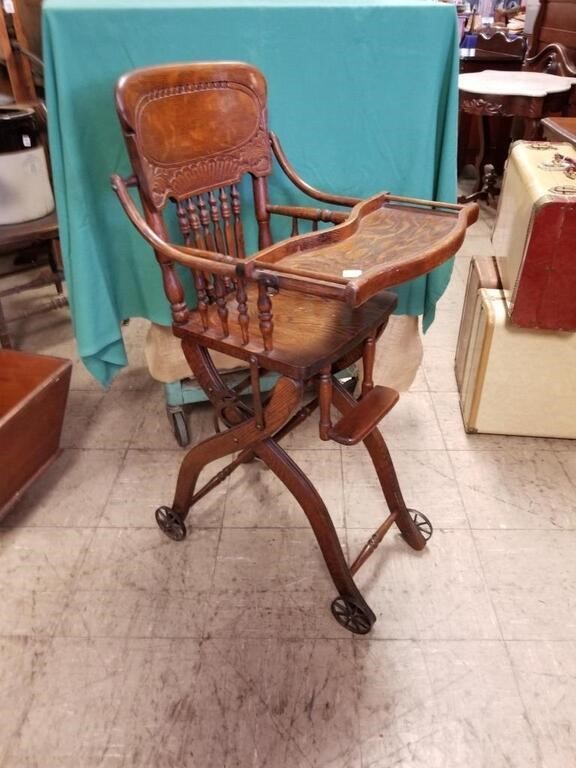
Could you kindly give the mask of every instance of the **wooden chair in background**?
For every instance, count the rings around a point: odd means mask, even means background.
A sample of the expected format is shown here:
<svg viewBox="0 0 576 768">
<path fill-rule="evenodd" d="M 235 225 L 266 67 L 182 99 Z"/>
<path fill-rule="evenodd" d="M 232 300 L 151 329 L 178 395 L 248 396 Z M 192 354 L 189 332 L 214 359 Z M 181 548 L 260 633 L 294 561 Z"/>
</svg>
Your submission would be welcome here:
<svg viewBox="0 0 576 768">
<path fill-rule="evenodd" d="M 180 338 L 189 367 L 211 401 L 225 430 L 191 448 L 183 460 L 172 505 L 157 508 L 156 521 L 167 535 L 179 541 L 186 535 L 185 520 L 191 507 L 242 464 L 258 457 L 275 473 L 301 505 L 313 529 L 338 595 L 331 607 L 336 620 L 353 633 L 368 633 L 376 618 L 353 581 L 353 575 L 394 523 L 412 548 L 422 550 L 433 529 L 424 514 L 406 508 L 388 450 L 376 425 L 398 400 L 398 392 L 373 384 L 375 343 L 395 306 L 395 296 L 384 289 L 424 273 L 448 259 L 461 245 L 467 226 L 477 217 L 477 208 L 399 198 L 385 193 L 364 201 L 320 192 L 303 181 L 289 164 L 276 137 L 267 130 L 266 83 L 260 72 L 246 63 L 210 62 L 136 70 L 120 79 L 117 89 L 117 107 L 134 175 L 126 180 L 114 175 L 112 183 L 130 220 L 154 250 L 172 312 L 174 334 Z M 363 441 L 372 460 L 390 513 L 351 566 L 346 563 L 330 514 L 310 480 L 281 447 L 278 441 L 319 407 L 319 438 L 350 446 Z M 272 155 L 294 186 L 316 200 L 340 206 L 340 210 L 271 204 L 268 195 L 268 178 L 272 171 Z M 249 364 L 249 373 L 242 384 L 229 389 L 211 361 L 214 349 Z M 364 371 L 361 397 L 357 401 L 334 374 L 362 358 Z M 241 213 L 246 203 L 254 208 L 260 250 L 247 257 Z M 197 295 L 197 309 L 188 308 L 176 264 L 190 268 Z M 227 455 L 231 462 L 197 491 L 196 482 L 204 466 Z M 291 236 L 272 244 L 271 216 L 291 220 Z M 280 376 L 270 395 L 263 396 L 259 379 L 272 371 Z M 177 218 L 184 245 L 173 244 L 168 236 L 171 215 Z M 140 214 L 126 187 L 138 188 L 144 215 Z M 250 178 L 253 194 L 241 203 L 242 180 Z M 240 394 L 247 385 L 253 392 L 250 406 Z M 332 407 L 342 414 L 339 422 L 332 422 Z M 299 229 L 306 221 L 313 228 L 305 234 Z"/>
<path fill-rule="evenodd" d="M 40 246 L 46 249 L 49 268 L 26 283 L 18 283 L 0 291 L 0 346 L 12 347 L 12 340 L 8 327 L 9 322 L 22 319 L 43 312 L 68 306 L 68 302 L 63 293 L 63 274 L 57 217 L 54 211 L 46 216 L 25 222 L 0 226 L 0 258 L 11 258 L 21 250 L 29 251 Z M 0 54 L 7 71 L 14 100 L 19 107 L 31 107 L 34 111 L 38 128 L 48 163 L 49 159 L 46 129 L 46 109 L 37 92 L 38 75 L 41 71 L 42 62 L 29 48 L 27 37 L 19 12 L 18 1 L 9 5 L 0 3 Z M 1 302 L 11 296 L 39 288 L 46 285 L 55 285 L 57 293 L 55 297 L 35 308 L 26 308 L 14 317 L 6 318 Z M 3 277 L 21 270 L 8 271 Z"/>
</svg>

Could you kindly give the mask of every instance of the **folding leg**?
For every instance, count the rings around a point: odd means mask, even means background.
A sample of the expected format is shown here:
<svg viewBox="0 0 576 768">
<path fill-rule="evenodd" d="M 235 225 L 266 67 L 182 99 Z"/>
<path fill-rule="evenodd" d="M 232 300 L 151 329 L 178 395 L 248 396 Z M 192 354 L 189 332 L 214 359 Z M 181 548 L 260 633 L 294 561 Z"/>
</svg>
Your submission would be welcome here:
<svg viewBox="0 0 576 768">
<path fill-rule="evenodd" d="M 328 569 L 339 596 L 332 604 L 332 612 L 339 623 L 347 629 L 358 634 L 366 634 L 377 618 L 365 601 L 355 584 L 343 553 L 339 539 L 328 511 L 318 492 L 308 478 L 284 450 L 272 439 L 267 439 L 255 447 L 254 451 L 267 465 L 285 485 L 301 506 L 309 521 L 321 550 Z"/>
<path fill-rule="evenodd" d="M 352 575 L 355 569 L 348 566 L 329 512 L 317 491 L 305 474 L 277 443 L 277 439 L 299 420 L 294 415 L 301 403 L 303 383 L 287 378 L 281 378 L 274 389 L 270 400 L 264 411 L 264 427 L 258 426 L 256 417 L 248 416 L 235 405 L 233 394 L 226 386 L 214 367 L 207 351 L 198 345 L 183 344 L 183 349 L 195 375 L 215 406 L 226 409 L 227 430 L 202 442 L 190 450 L 182 462 L 172 508 L 160 507 L 156 514 L 158 524 L 171 538 L 182 539 L 186 533 L 184 521 L 192 504 L 214 487 L 251 456 L 256 455 L 274 472 L 300 504 L 310 523 L 339 596 L 332 602 L 332 612 L 337 621 L 348 630 L 358 634 L 368 633 L 376 619 L 356 585 Z M 380 433 L 375 428 L 364 440 L 373 462 L 391 513 L 391 520 L 380 527 L 385 530 L 395 521 L 410 546 L 421 550 L 427 542 L 416 513 L 411 514 L 404 503 L 390 456 Z M 207 463 L 237 452 L 237 457 L 202 489 L 195 493 L 198 476 Z M 339 382 L 335 380 L 333 390 L 333 403 L 344 416 L 357 406 L 357 402 Z"/>
<path fill-rule="evenodd" d="M 364 444 L 371 458 L 387 503 L 396 524 L 407 542 L 413 549 L 420 550 L 424 548 L 432 533 L 432 527 L 430 521 L 421 513 L 407 508 L 403 498 L 394 467 L 386 444 L 379 430 L 375 428 L 364 440 Z M 335 380 L 333 386 L 333 403 L 343 416 L 357 407 L 357 403 L 351 395 Z"/>
<path fill-rule="evenodd" d="M 264 426 L 260 429 L 255 418 L 245 418 L 243 422 L 197 444 L 187 453 L 180 467 L 175 495 L 172 507 L 160 507 L 156 512 L 156 519 L 161 529 L 172 538 L 180 541 L 186 534 L 184 521 L 192 504 L 205 493 L 194 494 L 198 477 L 205 466 L 218 459 L 240 451 L 240 456 L 230 464 L 228 468 L 217 474 L 209 484 L 206 492 L 219 483 L 246 459 L 247 455 L 253 451 L 258 444 L 278 431 L 290 418 L 301 402 L 303 388 L 301 383 L 288 378 L 281 378 L 276 385 L 271 398 L 264 412 Z"/>
</svg>

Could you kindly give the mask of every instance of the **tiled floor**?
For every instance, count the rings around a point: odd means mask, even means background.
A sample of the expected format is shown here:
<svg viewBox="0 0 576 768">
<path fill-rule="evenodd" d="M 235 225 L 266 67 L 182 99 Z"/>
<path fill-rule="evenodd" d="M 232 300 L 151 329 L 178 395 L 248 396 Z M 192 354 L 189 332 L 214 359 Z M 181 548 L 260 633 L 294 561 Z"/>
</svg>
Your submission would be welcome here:
<svg viewBox="0 0 576 768">
<path fill-rule="evenodd" d="M 132 365 L 104 393 L 76 361 L 60 459 L 26 495 L 0 528 L 0 767 L 5 768 L 112 768 L 128 766 L 220 768 L 566 768 L 576 765 L 576 442 L 467 435 L 462 428 L 453 371 L 453 359 L 469 257 L 490 252 L 490 211 L 473 229 L 457 258 L 450 287 L 438 306 L 437 321 L 424 339 L 425 359 L 414 385 L 383 424 L 408 502 L 428 513 L 437 528 L 427 550 L 416 554 L 392 533 L 358 576 L 358 582 L 379 619 L 368 637 L 351 637 L 332 620 L 328 606 L 335 593 L 302 512 L 269 471 L 253 465 L 242 468 L 194 509 L 194 529 L 183 543 L 172 542 L 157 530 L 152 513 L 160 503 L 169 503 L 181 454 L 169 431 L 161 388 L 149 379 L 142 357 L 143 322 L 133 320 L 126 330 Z M 314 479 L 329 504 L 342 541 L 355 553 L 382 518 L 383 504 L 362 449 L 318 443 L 309 424 L 285 444 Z M 23 349 L 76 357 L 66 313 L 58 311 L 12 327 Z M 210 430 L 209 410 L 201 405 L 189 417 L 196 437 Z"/>
</svg>

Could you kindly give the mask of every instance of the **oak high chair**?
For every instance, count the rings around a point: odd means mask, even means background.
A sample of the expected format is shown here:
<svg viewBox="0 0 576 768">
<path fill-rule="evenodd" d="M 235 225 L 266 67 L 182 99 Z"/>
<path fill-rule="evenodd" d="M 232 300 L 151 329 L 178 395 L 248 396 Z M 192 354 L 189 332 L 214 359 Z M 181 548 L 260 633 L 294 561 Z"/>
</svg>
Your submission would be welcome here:
<svg viewBox="0 0 576 768">
<path fill-rule="evenodd" d="M 362 200 L 319 192 L 297 176 L 267 126 L 265 77 L 255 68 L 242 62 L 214 62 L 169 65 L 133 71 L 120 79 L 116 92 L 117 106 L 134 174 L 127 181 L 113 175 L 113 186 L 130 220 L 154 250 L 172 312 L 174 334 L 180 338 L 187 361 L 226 429 L 194 446 L 183 459 L 172 504 L 156 510 L 157 525 L 170 537 L 180 541 L 186 534 L 185 519 L 194 504 L 244 463 L 259 457 L 278 477 L 304 508 L 339 596 L 331 604 L 336 621 L 354 633 L 367 634 L 376 618 L 353 581 L 353 575 L 395 523 L 411 548 L 422 550 L 433 529 L 424 514 L 406 508 L 388 450 L 376 425 L 398 400 L 398 392 L 372 383 L 375 344 L 396 304 L 395 295 L 383 289 L 427 272 L 449 258 L 461 246 L 467 226 L 477 218 L 477 207 L 413 200 L 384 193 Z M 280 440 L 319 406 L 319 438 L 351 446 L 363 440 L 378 476 L 390 513 L 349 567 L 327 509 L 310 480 L 279 445 Z M 266 184 L 272 169 L 272 154 L 295 187 L 320 201 L 343 206 L 347 211 L 270 204 Z M 239 184 L 245 173 L 251 176 L 260 250 L 252 256 L 245 256 Z M 252 388 L 251 406 L 241 396 L 242 385 L 229 389 L 211 361 L 211 350 L 219 350 L 250 365 L 244 385 Z M 361 358 L 364 370 L 361 396 L 357 400 L 334 375 Z M 197 309 L 188 308 L 175 263 L 191 269 L 197 294 Z M 270 222 L 272 214 L 292 218 L 292 236 L 273 245 Z M 200 472 L 208 463 L 229 455 L 232 461 L 199 490 L 195 487 Z M 185 245 L 170 243 L 166 222 L 169 209 L 174 207 Z M 272 371 L 280 376 L 271 393 L 263 398 L 259 379 Z M 126 187 L 138 188 L 144 214 L 142 218 Z M 312 221 L 312 232 L 297 234 L 301 221 Z M 338 423 L 332 423 L 332 406 L 342 415 Z"/>
</svg>

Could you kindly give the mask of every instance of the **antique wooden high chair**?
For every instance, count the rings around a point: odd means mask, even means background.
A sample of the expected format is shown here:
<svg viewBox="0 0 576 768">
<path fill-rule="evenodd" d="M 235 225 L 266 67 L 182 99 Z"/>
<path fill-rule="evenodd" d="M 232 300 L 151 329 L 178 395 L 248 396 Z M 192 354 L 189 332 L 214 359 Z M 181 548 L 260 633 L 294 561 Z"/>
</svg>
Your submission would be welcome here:
<svg viewBox="0 0 576 768">
<path fill-rule="evenodd" d="M 191 507 L 242 464 L 258 456 L 280 479 L 301 505 L 313 529 L 338 594 L 331 607 L 336 620 L 353 633 L 368 633 L 376 618 L 354 583 L 353 575 L 394 523 L 412 548 L 422 550 L 433 529 L 427 517 L 405 506 L 388 450 L 376 425 L 398 400 L 398 392 L 372 383 L 375 343 L 395 307 L 396 297 L 384 288 L 421 275 L 448 259 L 461 246 L 467 226 L 477 218 L 477 207 L 413 200 L 382 193 L 363 201 L 320 192 L 303 182 L 286 160 L 276 137 L 267 130 L 266 83 L 261 72 L 245 63 L 215 62 L 171 65 L 137 70 L 122 77 L 116 89 L 117 106 L 134 174 L 128 181 L 113 175 L 113 186 L 130 220 L 154 250 L 172 312 L 174 334 L 180 338 L 187 361 L 226 429 L 192 448 L 182 462 L 173 504 L 156 510 L 157 523 L 167 535 L 178 541 L 186 536 L 185 520 Z M 319 407 L 319 438 L 350 446 L 363 441 L 372 460 L 390 512 L 350 567 L 346 562 L 328 510 L 310 480 L 279 445 L 279 440 Z M 266 184 L 272 169 L 272 154 L 296 188 L 319 200 L 349 209 L 340 211 L 270 204 Z M 247 258 L 241 219 L 239 183 L 245 174 L 251 175 L 260 251 Z M 245 385 L 253 389 L 250 406 L 241 395 L 241 387 L 228 388 L 211 361 L 210 350 L 218 350 L 249 364 Z M 362 357 L 364 372 L 361 397 L 357 400 L 334 375 Z M 197 309 L 188 308 L 175 263 L 191 269 L 197 293 Z M 293 218 L 292 236 L 272 245 L 271 214 Z M 229 455 L 232 461 L 198 491 L 195 481 L 208 463 Z M 174 206 L 185 245 L 169 242 L 166 215 Z M 280 376 L 270 395 L 263 398 L 259 378 L 273 371 Z M 145 217 L 141 216 L 126 187 L 137 185 Z M 298 222 L 312 221 L 312 232 L 298 235 Z M 333 424 L 332 406 L 343 416 Z"/>
</svg>

